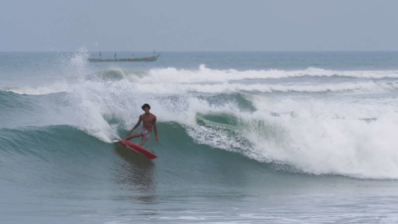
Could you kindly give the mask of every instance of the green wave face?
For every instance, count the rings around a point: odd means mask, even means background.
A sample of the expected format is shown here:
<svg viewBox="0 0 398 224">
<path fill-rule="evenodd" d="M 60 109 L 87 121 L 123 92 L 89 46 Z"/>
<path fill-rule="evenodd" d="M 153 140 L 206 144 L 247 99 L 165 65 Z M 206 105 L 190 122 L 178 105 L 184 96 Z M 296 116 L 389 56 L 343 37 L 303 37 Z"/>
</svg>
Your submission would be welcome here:
<svg viewBox="0 0 398 224">
<path fill-rule="evenodd" d="M 257 175 L 268 176 L 273 176 L 272 166 L 252 160 L 238 153 L 233 153 L 197 143 L 188 135 L 185 127 L 177 123 L 159 123 L 158 128 L 161 132 L 159 142 L 155 142 L 153 138 L 148 141 L 145 147 L 159 156 L 156 160 L 150 161 L 118 144 L 108 144 L 70 126 L 53 126 L 24 128 L 20 130 L 6 129 L 0 129 L 0 142 L 2 146 L 0 150 L 0 166 L 8 168 L 2 170 L 2 179 L 11 178 L 15 181 L 28 181 L 35 186 L 40 186 L 45 182 L 52 185 L 65 187 L 72 183 L 83 182 L 87 187 L 94 186 L 99 181 L 106 181 L 110 178 L 127 185 L 133 181 L 133 187 L 142 188 L 147 185 L 169 187 L 187 182 L 206 188 L 212 186 L 221 188 L 232 184 L 236 186 L 245 185 L 247 178 L 255 179 Z M 119 130 L 120 134 L 125 134 L 126 130 Z M 136 175 L 143 179 L 138 181 Z M 132 141 L 137 143 L 139 138 Z"/>
</svg>

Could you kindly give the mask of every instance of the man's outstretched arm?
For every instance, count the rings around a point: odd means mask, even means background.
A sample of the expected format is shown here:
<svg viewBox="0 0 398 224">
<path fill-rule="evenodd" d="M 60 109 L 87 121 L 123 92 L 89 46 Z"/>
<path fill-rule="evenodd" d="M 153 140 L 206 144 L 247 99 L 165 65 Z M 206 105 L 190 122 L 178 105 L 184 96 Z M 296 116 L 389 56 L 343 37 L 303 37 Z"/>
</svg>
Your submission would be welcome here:
<svg viewBox="0 0 398 224">
<path fill-rule="evenodd" d="M 129 131 L 128 131 L 127 135 L 130 135 L 140 124 L 142 120 L 141 121 L 141 116 L 140 116 L 138 121 L 137 124 L 132 128 L 134 129 L 132 129 Z"/>
<path fill-rule="evenodd" d="M 153 123 L 155 135 L 156 136 L 155 141 L 159 141 L 157 130 L 156 121 L 156 116 L 154 119 L 154 123 Z"/>
</svg>

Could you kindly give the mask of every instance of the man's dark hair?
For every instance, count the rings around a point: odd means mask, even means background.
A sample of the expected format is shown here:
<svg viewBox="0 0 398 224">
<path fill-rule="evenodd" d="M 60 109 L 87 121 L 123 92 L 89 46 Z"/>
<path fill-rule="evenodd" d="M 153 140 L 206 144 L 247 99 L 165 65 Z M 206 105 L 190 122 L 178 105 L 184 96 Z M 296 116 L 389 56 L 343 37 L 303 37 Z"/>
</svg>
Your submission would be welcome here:
<svg viewBox="0 0 398 224">
<path fill-rule="evenodd" d="M 149 104 L 144 104 L 142 107 L 143 110 L 145 110 L 145 108 L 151 109 L 149 108 L 151 108 Z"/>
</svg>

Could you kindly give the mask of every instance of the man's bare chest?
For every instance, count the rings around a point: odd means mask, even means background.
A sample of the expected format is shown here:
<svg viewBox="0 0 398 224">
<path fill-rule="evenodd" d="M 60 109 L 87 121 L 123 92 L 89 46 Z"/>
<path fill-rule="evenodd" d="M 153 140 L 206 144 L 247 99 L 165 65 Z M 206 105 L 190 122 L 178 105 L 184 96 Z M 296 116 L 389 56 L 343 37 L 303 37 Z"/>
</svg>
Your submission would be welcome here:
<svg viewBox="0 0 398 224">
<path fill-rule="evenodd" d="M 143 115 L 142 120 L 144 123 L 152 122 L 153 121 L 153 117 L 152 116 L 146 117 L 144 117 Z"/>
</svg>

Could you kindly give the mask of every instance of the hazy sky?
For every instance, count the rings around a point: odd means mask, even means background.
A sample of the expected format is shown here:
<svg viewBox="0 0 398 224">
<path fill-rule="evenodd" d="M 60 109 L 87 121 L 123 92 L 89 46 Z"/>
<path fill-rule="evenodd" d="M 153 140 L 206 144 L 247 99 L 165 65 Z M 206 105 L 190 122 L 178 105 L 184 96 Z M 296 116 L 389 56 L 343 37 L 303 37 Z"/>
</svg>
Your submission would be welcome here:
<svg viewBox="0 0 398 224">
<path fill-rule="evenodd" d="M 398 50 L 398 1 L 394 0 L 289 0 L 181 0 L 69 0 L 0 0 L 0 51 L 74 51 L 83 45 L 90 50 L 96 50 L 93 42 L 98 41 L 102 50 L 134 51 L 152 51 L 155 47 L 156 51 L 327 51 Z"/>
</svg>

